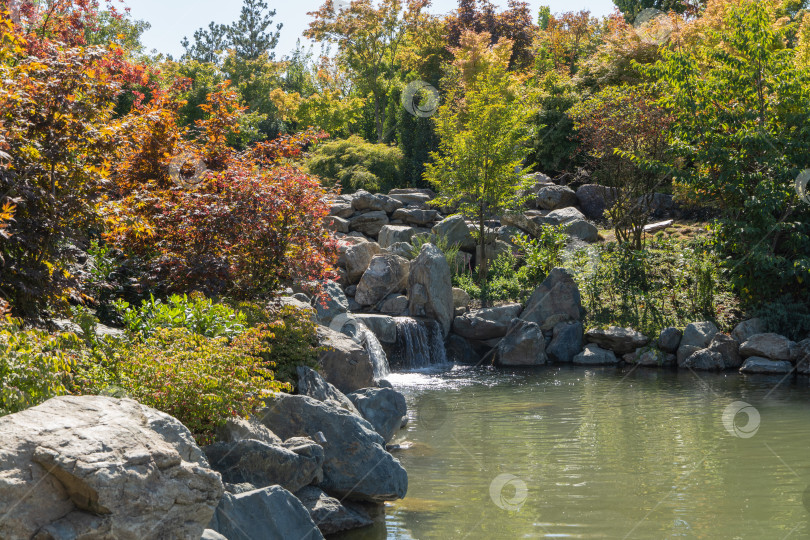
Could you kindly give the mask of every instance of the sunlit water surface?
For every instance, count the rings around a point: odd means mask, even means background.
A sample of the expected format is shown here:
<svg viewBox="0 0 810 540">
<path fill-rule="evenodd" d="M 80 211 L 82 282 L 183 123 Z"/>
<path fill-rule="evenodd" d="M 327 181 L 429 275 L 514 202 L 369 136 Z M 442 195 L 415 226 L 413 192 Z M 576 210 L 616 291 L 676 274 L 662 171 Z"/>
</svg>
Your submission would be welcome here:
<svg viewBox="0 0 810 540">
<path fill-rule="evenodd" d="M 497 371 L 480 367 L 390 375 L 392 384 L 407 396 L 410 422 L 395 441 L 408 448 L 395 453 L 410 474 L 407 498 L 387 505 L 375 526 L 341 535 L 342 540 L 544 538 L 663 538 L 758 539 L 810 538 L 810 382 L 805 378 L 780 384 L 780 378 L 635 369 L 590 369 L 553 367 L 526 371 Z M 753 405 L 753 424 L 745 412 L 735 416 L 736 424 L 723 425 L 724 410 L 737 401 Z"/>
</svg>

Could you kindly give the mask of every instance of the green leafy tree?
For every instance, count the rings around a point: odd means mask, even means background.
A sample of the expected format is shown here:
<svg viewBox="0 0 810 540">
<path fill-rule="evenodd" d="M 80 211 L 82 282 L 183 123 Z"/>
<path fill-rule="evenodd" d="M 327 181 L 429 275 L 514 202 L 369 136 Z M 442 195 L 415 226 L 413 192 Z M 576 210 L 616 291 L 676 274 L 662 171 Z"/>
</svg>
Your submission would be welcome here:
<svg viewBox="0 0 810 540">
<path fill-rule="evenodd" d="M 732 280 L 745 301 L 774 298 L 782 294 L 794 294 L 808 299 L 807 283 L 810 278 L 810 206 L 797 195 L 796 180 L 800 172 L 810 167 L 810 130 L 810 73 L 798 60 L 802 50 L 784 48 L 785 26 L 779 16 L 777 3 L 748 0 L 729 8 L 722 25 L 708 31 L 707 45 L 665 51 L 663 59 L 652 73 L 663 83 L 661 103 L 674 114 L 672 145 L 682 162 L 695 164 L 681 172 L 680 181 L 698 201 L 715 206 L 722 214 L 717 231 L 717 245 L 727 257 Z"/>
<path fill-rule="evenodd" d="M 685 14 L 694 16 L 698 14 L 700 10 L 707 0 L 613 0 L 615 5 L 623 15 L 626 21 L 631 23 L 635 22 L 638 16 L 646 9 L 656 9 L 664 12 L 671 11 L 681 14 Z"/>
<path fill-rule="evenodd" d="M 439 151 L 431 153 L 432 162 L 427 165 L 425 178 L 439 190 L 443 200 L 450 204 L 458 204 L 462 213 L 476 220 L 478 227 L 479 254 L 478 267 L 482 306 L 488 303 L 487 219 L 507 207 L 526 186 L 523 177 L 523 162 L 527 154 L 528 126 L 529 112 L 518 94 L 515 81 L 507 70 L 511 53 L 511 42 L 503 39 L 493 46 L 489 47 L 490 35 L 465 32 L 461 38 L 461 47 L 455 50 L 454 70 L 457 76 L 448 77 L 445 84 L 449 94 L 448 103 L 440 108 L 436 117 L 436 127 L 439 140 Z"/>
<path fill-rule="evenodd" d="M 587 163 L 600 184 L 609 186 L 612 190 L 614 203 L 606 212 L 612 223 L 618 240 L 638 250 L 643 249 L 643 228 L 647 224 L 652 211 L 655 191 L 668 179 L 671 168 L 663 164 L 669 150 L 667 136 L 672 119 L 670 114 L 656 103 L 655 96 L 640 86 L 617 86 L 604 89 L 572 107 L 570 113 L 573 118 Z"/>
<path fill-rule="evenodd" d="M 398 52 L 408 32 L 418 22 L 421 11 L 429 5 L 429 0 L 382 0 L 377 6 L 370 0 L 356 0 L 343 10 L 338 10 L 332 0 L 328 0 L 319 10 L 308 14 L 314 17 L 305 35 L 312 39 L 338 44 L 338 57 L 348 69 L 359 92 L 371 97 L 374 128 L 378 143 L 385 140 L 389 96 L 391 92 L 391 84 L 399 64 Z"/>
</svg>

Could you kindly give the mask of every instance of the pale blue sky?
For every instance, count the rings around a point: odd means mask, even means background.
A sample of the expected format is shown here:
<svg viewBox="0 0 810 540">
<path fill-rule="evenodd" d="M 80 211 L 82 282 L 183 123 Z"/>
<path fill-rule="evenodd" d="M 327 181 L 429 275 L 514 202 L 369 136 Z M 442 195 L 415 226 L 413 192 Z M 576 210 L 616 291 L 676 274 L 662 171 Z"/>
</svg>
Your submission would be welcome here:
<svg viewBox="0 0 810 540">
<path fill-rule="evenodd" d="M 243 0 L 126 0 L 126 4 L 131 8 L 133 17 L 151 22 L 152 27 L 144 36 L 143 40 L 148 50 L 156 49 L 160 52 L 180 56 L 183 50 L 180 43 L 183 36 L 191 37 L 197 28 L 206 27 L 211 20 L 227 24 L 237 19 Z M 268 5 L 277 11 L 274 23 L 283 22 L 279 46 L 276 50 L 279 57 L 288 53 L 294 49 L 296 41 L 307 27 L 310 19 L 306 12 L 315 11 L 323 4 L 323 0 L 269 0 Z M 550 5 L 553 12 L 587 9 L 597 16 L 605 15 L 613 11 L 614 6 L 611 0 L 529 0 L 535 16 L 540 5 Z M 456 8 L 458 0 L 435 0 L 430 10 L 433 13 L 448 13 Z"/>
</svg>

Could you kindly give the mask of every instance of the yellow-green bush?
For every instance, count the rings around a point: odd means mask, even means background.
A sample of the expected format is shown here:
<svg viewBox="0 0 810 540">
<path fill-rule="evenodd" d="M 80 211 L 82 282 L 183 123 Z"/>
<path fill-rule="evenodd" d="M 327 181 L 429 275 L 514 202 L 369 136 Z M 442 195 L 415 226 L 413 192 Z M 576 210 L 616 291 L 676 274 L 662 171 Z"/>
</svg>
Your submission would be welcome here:
<svg viewBox="0 0 810 540">
<path fill-rule="evenodd" d="M 72 364 L 70 356 L 65 354 L 64 349 L 78 342 L 76 335 L 51 335 L 46 332 L 37 330 L 23 330 L 15 323 L 0 323 L 0 416 L 17 412 L 40 403 L 50 398 L 68 393 L 64 383 L 71 372 Z"/>
</svg>

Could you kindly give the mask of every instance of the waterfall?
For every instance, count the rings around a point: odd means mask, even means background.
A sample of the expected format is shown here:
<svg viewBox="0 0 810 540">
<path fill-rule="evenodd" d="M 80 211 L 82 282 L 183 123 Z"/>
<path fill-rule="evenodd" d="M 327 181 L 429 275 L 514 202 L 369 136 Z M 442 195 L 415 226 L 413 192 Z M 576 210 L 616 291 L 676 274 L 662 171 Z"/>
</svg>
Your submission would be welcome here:
<svg viewBox="0 0 810 540">
<path fill-rule="evenodd" d="M 373 372 L 375 380 L 381 379 L 387 376 L 390 372 L 388 360 L 386 355 L 379 341 L 374 333 L 365 325 L 357 321 L 357 329 L 358 337 L 363 344 L 368 353 L 373 365 Z"/>
<path fill-rule="evenodd" d="M 410 369 L 421 368 L 432 365 L 448 363 L 444 345 L 442 328 L 436 320 L 417 320 L 410 317 L 396 317 L 397 336 L 396 355 L 398 362 L 402 367 Z"/>
</svg>

